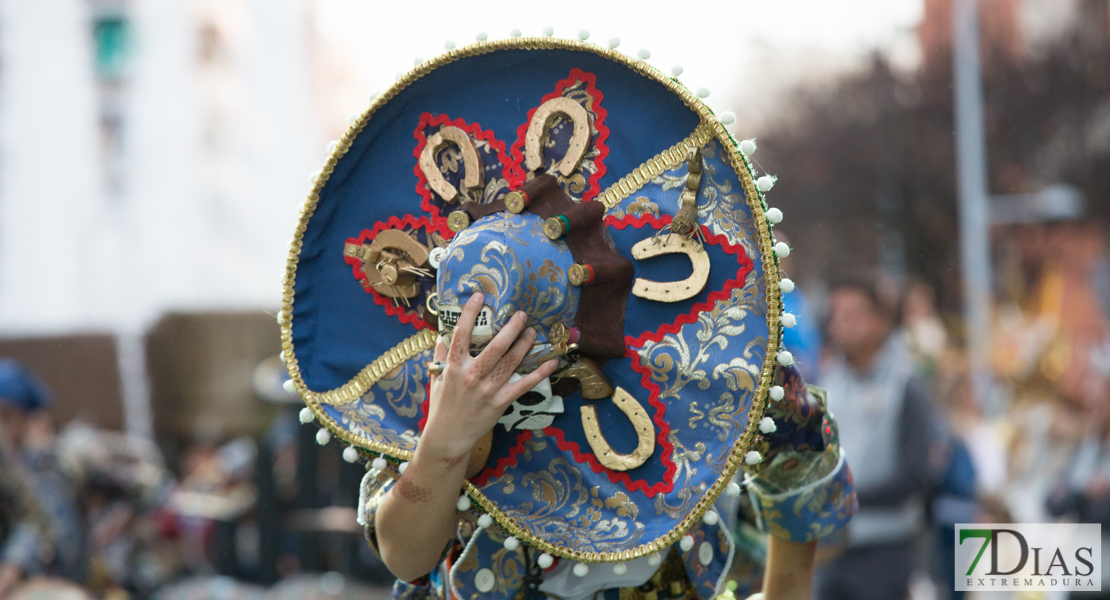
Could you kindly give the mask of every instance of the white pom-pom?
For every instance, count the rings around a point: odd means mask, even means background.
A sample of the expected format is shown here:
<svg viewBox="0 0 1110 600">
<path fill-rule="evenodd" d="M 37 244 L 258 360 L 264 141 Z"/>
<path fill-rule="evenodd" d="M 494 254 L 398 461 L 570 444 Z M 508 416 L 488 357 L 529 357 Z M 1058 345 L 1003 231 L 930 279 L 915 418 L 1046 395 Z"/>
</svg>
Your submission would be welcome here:
<svg viewBox="0 0 1110 600">
<path fill-rule="evenodd" d="M 754 139 L 745 139 L 739 143 L 739 148 L 742 153 L 746 155 L 750 155 L 754 153 L 757 149 L 757 145 Z"/>
<path fill-rule="evenodd" d="M 614 564 L 613 569 L 614 574 L 618 576 L 622 576 L 627 573 L 628 567 L 624 562 L 621 562 Z"/>
<path fill-rule="evenodd" d="M 280 351 L 278 356 L 280 361 L 284 364 L 288 364 L 288 360 L 284 350 Z"/>
<path fill-rule="evenodd" d="M 472 503 L 469 497 L 465 495 L 460 496 L 456 504 L 457 509 L 464 512 L 470 510 Z"/>
<path fill-rule="evenodd" d="M 791 313 L 784 313 L 780 318 L 780 323 L 786 328 L 793 328 L 796 324 L 796 316 Z"/>
<path fill-rule="evenodd" d="M 419 65 L 423 63 L 423 59 L 420 57 L 415 57 L 413 63 L 414 67 Z"/>
<path fill-rule="evenodd" d="M 581 577 L 585 577 L 589 572 L 589 566 L 584 563 L 577 563 L 573 568 L 573 572 L 575 576 Z"/>
<path fill-rule="evenodd" d="M 789 366 L 794 364 L 794 358 L 791 352 L 784 350 L 777 354 L 776 359 L 778 363 L 782 366 Z"/>
<path fill-rule="evenodd" d="M 726 494 L 732 497 L 738 497 L 741 493 L 741 489 L 739 485 L 735 482 L 730 482 L 726 489 Z"/>
<path fill-rule="evenodd" d="M 338 141 L 332 140 L 327 144 L 326 149 L 327 154 L 333 154 L 338 145 Z"/>
<path fill-rule="evenodd" d="M 711 526 L 716 525 L 719 520 L 719 515 L 715 511 L 711 510 L 706 512 L 702 519 L 704 524 Z"/>
<path fill-rule="evenodd" d="M 321 171 L 315 171 L 310 174 L 309 181 L 310 185 L 315 186 L 322 173 Z"/>
<path fill-rule="evenodd" d="M 503 545 L 505 549 L 511 552 L 516 550 L 520 547 L 520 542 L 518 538 L 514 537 L 509 537 L 504 540 Z"/>
<path fill-rule="evenodd" d="M 769 393 L 769 397 L 774 401 L 781 401 L 785 396 L 785 391 L 783 387 L 778 385 L 770 387 Z"/>
<path fill-rule="evenodd" d="M 585 29 L 580 29 L 577 33 L 577 37 L 582 41 L 586 41 L 590 36 L 590 32 Z"/>
<path fill-rule="evenodd" d="M 662 555 L 658 552 L 652 554 L 648 556 L 647 563 L 651 566 L 658 566 L 662 561 Z"/>
<path fill-rule="evenodd" d="M 286 380 L 282 385 L 284 391 L 291 395 L 296 395 L 296 388 L 294 382 L 291 380 Z"/>
<path fill-rule="evenodd" d="M 510 31 L 510 36 L 513 38 L 518 38 L 522 37 L 522 32 L 519 28 L 515 28 Z"/>
<path fill-rule="evenodd" d="M 680 543 L 680 547 L 683 552 L 688 551 L 693 548 L 694 543 L 694 539 L 692 535 L 687 535 L 682 537 Z"/>
<path fill-rule="evenodd" d="M 784 242 L 778 242 L 774 244 L 773 249 L 776 254 L 779 258 L 785 258 L 789 256 L 790 252 L 790 247 Z"/>
<path fill-rule="evenodd" d="M 316 440 L 319 445 L 326 445 L 330 441 L 332 436 L 329 430 L 322 428 L 316 433 Z"/>
<path fill-rule="evenodd" d="M 302 424 L 306 424 L 312 422 L 315 418 L 315 416 L 311 409 L 307 407 L 305 407 L 300 410 L 299 415 L 299 420 Z"/>
<path fill-rule="evenodd" d="M 650 59 L 651 55 L 650 51 L 647 49 L 641 49 L 637 51 L 637 55 L 640 59 L 645 60 Z"/>
<path fill-rule="evenodd" d="M 387 468 L 388 464 L 385 458 L 380 456 L 373 459 L 371 463 L 372 468 L 381 471 Z"/>
<path fill-rule="evenodd" d="M 349 126 L 355 125 L 358 121 L 362 113 L 355 112 L 348 115 L 347 119 Z"/>
<path fill-rule="evenodd" d="M 695 92 L 698 98 L 702 99 L 707 98 L 710 94 L 710 90 L 706 87 L 703 86 L 698 88 Z"/>
<path fill-rule="evenodd" d="M 684 71 L 683 67 L 679 65 L 676 65 L 671 68 L 671 73 L 672 77 L 677 77 L 681 76 Z"/>
<path fill-rule="evenodd" d="M 773 433 L 778 430 L 776 425 L 771 417 L 763 417 L 759 424 L 759 429 L 761 433 L 768 434 Z"/>
<path fill-rule="evenodd" d="M 762 461 L 762 455 L 757 451 L 748 451 L 745 455 L 744 459 L 746 464 L 751 465 L 757 464 Z"/>
<path fill-rule="evenodd" d="M 404 72 L 402 71 L 397 71 L 399 72 L 395 72 L 395 80 L 397 81 L 401 80 L 404 76 Z"/>
<path fill-rule="evenodd" d="M 551 567 L 554 562 L 554 558 L 550 554 L 542 553 L 537 559 L 537 565 L 542 569 L 547 569 Z"/>
<path fill-rule="evenodd" d="M 781 292 L 786 293 L 790 293 L 794 291 L 795 287 L 794 283 L 791 279 L 783 277 L 780 281 L 780 288 Z"/>
<path fill-rule="evenodd" d="M 398 466 L 398 473 L 400 474 L 404 474 L 404 473 L 407 469 L 409 465 L 409 462 L 405 461 L 406 462 L 401 462 Z"/>
<path fill-rule="evenodd" d="M 354 447 L 348 446 L 343 450 L 342 455 L 343 460 L 349 463 L 354 463 L 358 460 L 360 456 L 358 452 Z"/>
<path fill-rule="evenodd" d="M 493 523 L 493 520 L 491 516 L 487 514 L 482 514 L 478 519 L 477 523 L 479 528 L 485 529 L 491 527 Z"/>
<path fill-rule="evenodd" d="M 757 189 L 762 192 L 767 192 L 771 190 L 777 180 L 777 178 L 773 176 L 765 174 L 757 179 L 756 182 Z"/>
<path fill-rule="evenodd" d="M 545 37 L 549 37 L 553 36 L 555 30 L 551 27 L 549 26 L 544 28 L 542 32 Z"/>
<path fill-rule="evenodd" d="M 446 51 L 454 50 L 456 47 L 455 41 L 449 40 L 445 42 L 444 47 Z"/>
<path fill-rule="evenodd" d="M 773 207 L 767 210 L 765 214 L 768 221 L 772 224 L 779 224 L 783 219 L 783 214 L 781 210 L 777 208 Z"/>
<path fill-rule="evenodd" d="M 375 91 L 370 94 L 369 99 L 370 102 L 373 102 L 381 95 L 380 92 Z"/>
<path fill-rule="evenodd" d="M 487 33 L 483 31 L 476 34 L 475 39 L 480 42 L 485 41 L 489 38 L 488 37 Z"/>
<path fill-rule="evenodd" d="M 620 46 L 621 41 L 619 37 L 613 37 L 608 40 L 608 47 L 611 49 L 615 49 Z"/>
<path fill-rule="evenodd" d="M 735 113 L 728 111 L 720 113 L 719 118 L 720 122 L 724 125 L 729 125 L 735 122 L 736 118 Z"/>
<path fill-rule="evenodd" d="M 282 323 L 284 314 L 283 310 L 279 310 L 276 314 L 276 320 L 279 325 L 283 324 Z"/>
</svg>

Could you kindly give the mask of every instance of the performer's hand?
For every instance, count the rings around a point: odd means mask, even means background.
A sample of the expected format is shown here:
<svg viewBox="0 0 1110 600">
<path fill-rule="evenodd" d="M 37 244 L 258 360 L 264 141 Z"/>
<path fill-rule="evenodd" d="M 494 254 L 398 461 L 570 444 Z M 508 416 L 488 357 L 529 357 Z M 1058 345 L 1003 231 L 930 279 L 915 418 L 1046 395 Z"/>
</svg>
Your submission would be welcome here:
<svg viewBox="0 0 1110 600">
<path fill-rule="evenodd" d="M 435 568 L 447 543 L 454 534 L 458 519 L 456 505 L 464 479 L 468 458 L 475 443 L 492 430 L 510 404 L 553 372 L 558 363 L 552 360 L 518 381 L 508 384 L 508 380 L 536 339 L 534 330 L 525 328 L 525 317 L 518 312 L 476 358 L 469 354 L 472 329 L 484 301 L 483 294 L 474 294 L 463 309 L 449 348 L 442 340 L 436 345 L 435 360 L 447 363 L 442 373 L 432 376 L 429 416 L 417 448 L 407 469 L 383 500 L 375 515 L 378 545 L 384 562 L 398 578 L 407 581 L 423 576 Z"/>
<path fill-rule="evenodd" d="M 446 363 L 442 373 L 431 377 L 430 415 L 421 438 L 421 446 L 445 458 L 466 457 L 474 445 L 494 427 L 509 405 L 553 373 L 558 364 L 555 360 L 548 361 L 535 371 L 510 384 L 508 380 L 532 346 L 536 336 L 534 329 L 525 327 L 527 318 L 523 312 L 516 312 L 476 358 L 470 356 L 471 333 L 484 301 L 484 294 L 476 293 L 470 297 L 461 314 L 449 348 L 442 339 L 436 345 L 435 360 Z"/>
</svg>

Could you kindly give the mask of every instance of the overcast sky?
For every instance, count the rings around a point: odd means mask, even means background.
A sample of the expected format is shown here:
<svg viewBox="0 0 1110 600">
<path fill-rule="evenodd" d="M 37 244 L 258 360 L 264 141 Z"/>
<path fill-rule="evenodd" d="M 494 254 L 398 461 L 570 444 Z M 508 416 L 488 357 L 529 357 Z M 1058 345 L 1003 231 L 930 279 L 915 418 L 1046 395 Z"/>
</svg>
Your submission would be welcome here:
<svg viewBox="0 0 1110 600">
<path fill-rule="evenodd" d="M 765 99 L 800 81 L 813 81 L 850 68 L 875 48 L 895 53 L 895 58 L 912 66 L 917 54 L 912 29 L 922 19 L 923 0 L 698 0 L 683 2 L 612 2 L 569 0 L 547 3 L 496 0 L 483 3 L 480 10 L 468 2 L 433 0 L 388 3 L 365 0 L 316 0 L 316 23 L 319 34 L 337 50 L 348 56 L 353 74 L 350 88 L 362 98 L 391 84 L 397 72 L 411 70 L 415 57 L 426 59 L 443 52 L 447 39 L 460 45 L 473 41 L 476 33 L 484 31 L 493 39 L 508 37 L 514 27 L 529 35 L 540 35 L 544 27 L 553 27 L 558 37 L 575 37 L 580 28 L 590 31 L 590 40 L 604 45 L 612 36 L 622 39 L 618 49 L 633 55 L 642 47 L 651 51 L 651 63 L 667 72 L 676 63 L 685 69 L 681 79 L 691 90 L 705 85 L 712 92 L 707 101 L 717 111 L 732 110 L 742 117 L 735 127 L 744 128 L 765 115 Z"/>
</svg>

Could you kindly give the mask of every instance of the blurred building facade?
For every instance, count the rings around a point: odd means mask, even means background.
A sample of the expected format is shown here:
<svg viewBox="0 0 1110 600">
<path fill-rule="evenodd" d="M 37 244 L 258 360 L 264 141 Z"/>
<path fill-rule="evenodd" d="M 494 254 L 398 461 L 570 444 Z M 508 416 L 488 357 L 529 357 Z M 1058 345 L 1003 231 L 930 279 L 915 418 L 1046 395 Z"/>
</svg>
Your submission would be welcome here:
<svg viewBox="0 0 1110 600">
<path fill-rule="evenodd" d="M 924 58 L 920 68 L 909 72 L 898 70 L 880 53 L 860 72 L 842 78 L 831 90 L 796 95 L 797 110 L 763 132 L 759 160 L 768 171 L 779 175 L 775 200 L 788 217 L 781 227 L 789 233 L 800 255 L 806 258 L 792 275 L 814 293 L 819 313 L 823 279 L 849 264 L 873 268 L 896 281 L 908 274 L 924 275 L 937 290 L 943 310 L 957 313 L 961 302 L 956 217 L 952 98 L 951 0 L 927 0 L 917 37 Z M 1104 176 L 1110 149 L 1110 58 L 1110 2 L 1106 0 L 985 0 L 981 3 L 985 114 L 990 194 L 1034 194 L 1059 184 L 1073 186 L 1082 195 L 1089 216 L 1104 223 L 1110 216 L 1110 181 Z"/>
<path fill-rule="evenodd" d="M 0 297 L 0 339 L 106 334 L 116 339 L 122 402 L 128 428 L 148 434 L 152 423 L 143 336 L 165 311 L 276 311 L 288 242 L 313 169 L 323 153 L 322 121 L 312 80 L 313 46 L 311 3 L 306 0 L 48 0 L 32 2 L 0 0 Z"/>
</svg>

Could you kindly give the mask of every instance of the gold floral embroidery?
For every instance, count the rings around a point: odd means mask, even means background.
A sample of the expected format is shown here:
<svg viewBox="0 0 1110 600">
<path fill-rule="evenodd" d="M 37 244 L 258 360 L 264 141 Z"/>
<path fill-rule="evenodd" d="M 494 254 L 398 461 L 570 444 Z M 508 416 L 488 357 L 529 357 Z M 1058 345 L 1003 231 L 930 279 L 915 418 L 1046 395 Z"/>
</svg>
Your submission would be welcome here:
<svg viewBox="0 0 1110 600">
<path fill-rule="evenodd" d="M 705 492 L 707 488 L 706 482 L 702 482 L 695 486 L 690 485 L 691 478 L 697 474 L 697 467 L 706 451 L 706 445 L 702 442 L 697 442 L 692 450 L 686 448 L 679 439 L 673 430 L 667 438 L 673 447 L 672 460 L 677 468 L 673 480 L 677 483 L 678 479 L 685 474 L 685 478 L 682 486 L 676 486 L 679 490 L 676 495 L 681 502 L 677 505 L 669 505 L 664 494 L 655 495 L 655 509 L 657 515 L 665 514 L 668 518 L 677 519 L 690 509 Z"/>
<path fill-rule="evenodd" d="M 340 422 L 349 430 L 354 433 L 410 452 L 415 450 L 418 438 L 418 434 L 412 430 L 407 430 L 402 433 L 398 433 L 393 430 L 383 426 L 382 422 L 385 417 L 385 411 L 381 406 L 362 402 L 355 402 L 336 407 L 340 414 Z"/>
<path fill-rule="evenodd" d="M 721 161 L 737 173 L 752 217 L 759 252 L 750 255 L 762 261 L 761 283 L 754 269 L 745 285 L 757 286 L 769 328 L 768 347 L 757 391 L 758 403 L 752 407 L 747 429 L 737 441 L 727 459 L 726 477 L 718 478 L 693 508 L 667 533 L 638 547 L 612 552 L 579 551 L 553 545 L 523 529 L 518 522 L 508 517 L 476 488 L 468 484 L 467 489 L 483 509 L 491 513 L 500 525 L 542 551 L 577 560 L 596 561 L 628 560 L 661 550 L 672 544 L 709 509 L 712 500 L 723 491 L 728 479 L 740 466 L 743 453 L 755 431 L 754 424 L 761 416 L 774 365 L 774 350 L 779 342 L 778 320 L 781 310 L 779 299 L 777 262 L 771 249 L 771 235 L 763 214 L 764 206 L 752 177 L 752 167 L 735 147 L 735 141 L 709 109 L 686 87 L 643 62 L 591 43 L 553 38 L 525 38 L 477 42 L 423 63 L 400 79 L 369 106 L 338 143 L 313 186 L 301 215 L 287 261 L 281 314 L 282 348 L 290 359 L 289 368 L 294 385 L 320 420 L 342 439 L 376 451 L 386 451 L 399 458 L 408 458 L 411 453 L 344 430 L 321 405 L 323 395 L 339 394 L 338 400 L 345 402 L 355 399 L 385 372 L 392 370 L 400 360 L 380 373 L 368 367 L 342 388 L 323 393 L 311 392 L 304 383 L 293 345 L 293 313 L 294 289 L 305 232 L 320 200 L 320 194 L 340 160 L 349 150 L 354 140 L 380 108 L 392 100 L 403 90 L 436 69 L 466 58 L 507 50 L 562 50 L 602 56 L 664 86 L 700 117 L 701 123 L 686 143 L 702 135 L 722 142 Z M 667 167 L 661 158 L 668 154 L 678 165 L 689 148 L 679 153 L 672 147 L 635 169 L 604 192 L 598 199 L 611 209 Z M 386 353 L 394 361 L 397 348 Z M 435 342 L 433 332 L 428 347 Z"/>
<path fill-rule="evenodd" d="M 376 404 L 379 392 L 398 415 L 410 418 L 416 416 L 420 406 L 424 402 L 426 395 L 426 380 L 427 371 L 424 364 L 431 360 L 433 356 L 431 350 L 425 350 L 389 373 L 367 391 L 358 402 L 363 403 Z"/>
<path fill-rule="evenodd" d="M 649 214 L 656 218 L 660 218 L 660 208 L 656 203 L 646 196 L 638 196 L 636 200 L 628 204 L 627 209 L 622 209 L 618 206 L 609 212 L 609 215 L 619 219 L 629 216 L 640 217 L 646 214 Z"/>
<path fill-rule="evenodd" d="M 521 487 L 531 491 L 531 500 L 523 502 L 517 507 L 505 510 L 505 514 L 528 526 L 534 534 L 552 543 L 568 547 L 590 546 L 600 551 L 609 551 L 634 544 L 644 532 L 646 526 L 638 520 L 638 508 L 624 492 L 616 491 L 610 496 L 602 497 L 599 489 L 585 486 L 578 466 L 560 456 L 552 459 L 544 469 L 529 473 L 521 478 Z M 547 449 L 548 440 L 540 435 L 525 442 L 520 462 L 530 462 L 532 453 Z M 512 479 L 503 477 L 496 482 L 505 486 L 503 492 L 507 494 L 514 490 Z M 617 516 L 609 519 L 602 518 L 601 507 L 609 509 L 608 514 Z"/>
</svg>

